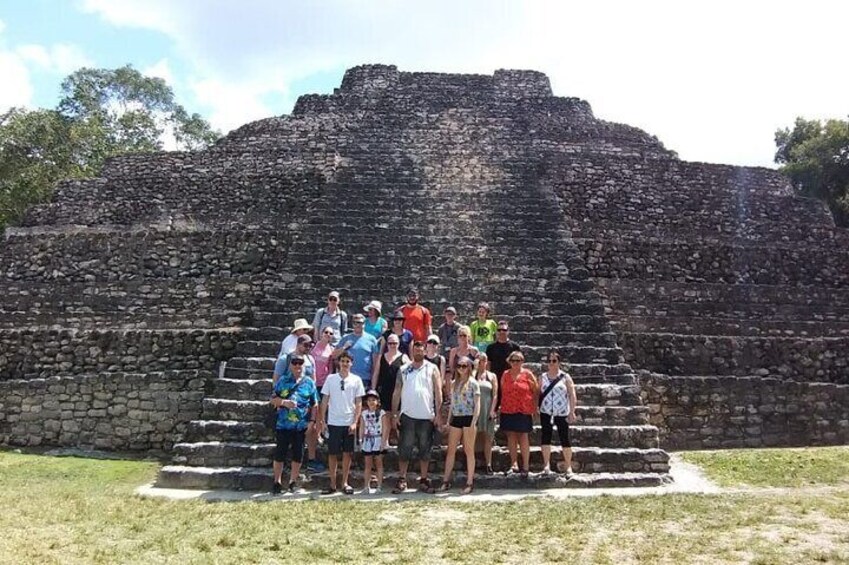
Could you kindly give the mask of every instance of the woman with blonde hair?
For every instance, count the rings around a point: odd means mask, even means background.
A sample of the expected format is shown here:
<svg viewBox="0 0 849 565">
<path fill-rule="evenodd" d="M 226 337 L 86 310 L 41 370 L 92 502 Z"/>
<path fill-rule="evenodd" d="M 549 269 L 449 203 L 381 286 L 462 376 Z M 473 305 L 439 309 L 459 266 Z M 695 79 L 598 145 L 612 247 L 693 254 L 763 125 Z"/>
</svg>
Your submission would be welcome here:
<svg viewBox="0 0 849 565">
<path fill-rule="evenodd" d="M 472 359 L 466 356 L 462 356 L 456 362 L 456 376 L 451 387 L 450 415 L 446 458 L 442 485 L 438 490 L 442 492 L 447 491 L 452 485 L 450 481 L 454 466 L 457 448 L 462 438 L 463 449 L 466 459 L 466 484 L 461 493 L 466 494 L 472 493 L 474 486 L 475 460 L 475 452 L 474 448 L 477 429 L 477 422 L 480 411 L 480 390 L 478 382 L 472 375 L 474 365 Z"/>
</svg>

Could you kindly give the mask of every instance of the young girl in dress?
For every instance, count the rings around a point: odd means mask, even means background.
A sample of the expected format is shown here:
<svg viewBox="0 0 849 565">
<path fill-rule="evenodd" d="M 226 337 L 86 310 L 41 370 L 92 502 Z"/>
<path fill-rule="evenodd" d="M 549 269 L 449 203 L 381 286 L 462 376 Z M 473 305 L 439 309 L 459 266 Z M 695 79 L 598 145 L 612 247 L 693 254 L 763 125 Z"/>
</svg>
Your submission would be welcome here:
<svg viewBox="0 0 849 565">
<path fill-rule="evenodd" d="M 362 411 L 359 429 L 359 436 L 365 461 L 364 470 L 364 476 L 368 482 L 363 489 L 363 494 L 376 494 L 381 492 L 384 472 L 383 467 L 383 457 L 384 451 L 383 447 L 388 441 L 388 426 L 385 426 L 383 421 L 384 411 L 381 406 L 379 394 L 374 390 L 368 390 L 365 396 L 366 408 Z M 375 487 L 371 485 L 372 469 L 375 465 L 377 473 Z"/>
</svg>

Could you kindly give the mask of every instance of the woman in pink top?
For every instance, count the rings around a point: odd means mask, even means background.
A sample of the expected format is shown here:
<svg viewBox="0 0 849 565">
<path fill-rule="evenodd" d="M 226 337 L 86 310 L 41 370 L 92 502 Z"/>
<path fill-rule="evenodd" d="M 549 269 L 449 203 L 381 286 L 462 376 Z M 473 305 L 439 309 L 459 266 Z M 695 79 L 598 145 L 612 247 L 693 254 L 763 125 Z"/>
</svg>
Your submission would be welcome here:
<svg viewBox="0 0 849 565">
<path fill-rule="evenodd" d="M 332 342 L 334 333 L 332 328 L 325 328 L 322 332 L 320 339 L 314 346 L 310 352 L 314 359 L 315 363 L 315 382 L 316 386 L 319 390 L 324 383 L 327 377 L 332 371 L 332 353 L 334 349 Z"/>
<path fill-rule="evenodd" d="M 332 342 L 334 335 L 334 331 L 332 327 L 325 327 L 321 332 L 320 339 L 313 347 L 310 353 L 314 359 L 315 365 L 314 375 L 316 387 L 320 391 L 329 373 L 333 372 L 333 362 L 332 353 L 334 349 Z M 307 465 L 308 469 L 314 472 L 322 472 L 326 467 L 316 459 L 316 449 L 318 437 L 317 431 L 315 426 L 311 426 L 306 437 L 307 441 L 308 459 Z"/>
</svg>

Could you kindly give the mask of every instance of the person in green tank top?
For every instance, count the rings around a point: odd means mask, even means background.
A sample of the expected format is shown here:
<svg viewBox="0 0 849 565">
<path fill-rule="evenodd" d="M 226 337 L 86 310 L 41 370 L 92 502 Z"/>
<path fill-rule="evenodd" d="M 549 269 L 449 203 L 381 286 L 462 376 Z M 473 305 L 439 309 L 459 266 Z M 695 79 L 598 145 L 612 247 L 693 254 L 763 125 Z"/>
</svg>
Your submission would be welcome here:
<svg viewBox="0 0 849 565">
<path fill-rule="evenodd" d="M 477 319 L 471 322 L 470 327 L 472 334 L 472 344 L 481 351 L 485 351 L 489 344 L 495 342 L 497 325 L 495 321 L 489 318 L 491 311 L 490 305 L 486 302 L 481 302 L 477 308 Z"/>
</svg>

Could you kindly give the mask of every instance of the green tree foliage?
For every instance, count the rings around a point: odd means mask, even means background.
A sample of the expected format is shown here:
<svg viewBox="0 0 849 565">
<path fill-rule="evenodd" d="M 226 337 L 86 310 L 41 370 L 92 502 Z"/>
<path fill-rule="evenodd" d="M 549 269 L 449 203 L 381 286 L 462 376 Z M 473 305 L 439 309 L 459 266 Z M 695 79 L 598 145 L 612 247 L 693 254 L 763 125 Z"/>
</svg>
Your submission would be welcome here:
<svg viewBox="0 0 849 565">
<path fill-rule="evenodd" d="M 782 165 L 781 171 L 789 177 L 794 187 L 803 195 L 816 197 L 825 201 L 830 208 L 838 225 L 849 227 L 849 120 L 829 120 L 824 123 L 818 120 L 808 120 L 797 118 L 793 129 L 786 128 L 775 133 L 777 149 L 775 161 Z"/>
<path fill-rule="evenodd" d="M 0 116 L 0 228 L 19 217 L 28 206 L 49 199 L 54 185 L 59 179 L 97 176 L 106 158 L 125 153 L 163 150 L 163 136 L 173 136 L 176 149 L 191 150 L 205 148 L 220 136 L 199 114 L 190 114 L 176 101 L 171 87 L 161 78 L 146 77 L 129 65 L 116 69 L 80 69 L 68 76 L 61 84 L 62 98 L 55 109 L 28 110 L 13 108 Z"/>
</svg>

